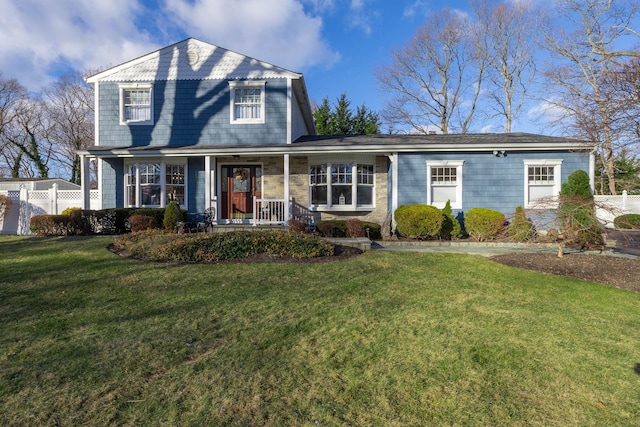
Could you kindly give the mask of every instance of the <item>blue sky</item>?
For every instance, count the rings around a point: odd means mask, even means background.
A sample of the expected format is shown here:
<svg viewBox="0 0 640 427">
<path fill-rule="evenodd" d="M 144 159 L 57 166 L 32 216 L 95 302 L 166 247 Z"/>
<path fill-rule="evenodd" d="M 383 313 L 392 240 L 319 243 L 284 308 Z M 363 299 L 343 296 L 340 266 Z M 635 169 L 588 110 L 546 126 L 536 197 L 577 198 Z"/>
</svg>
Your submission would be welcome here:
<svg viewBox="0 0 640 427">
<path fill-rule="evenodd" d="M 192 37 L 300 72 L 304 73 L 311 100 L 317 102 L 328 96 L 332 103 L 344 91 L 354 107 L 364 103 L 371 109 L 378 111 L 384 106 L 384 95 L 380 92 L 375 73 L 376 67 L 389 62 L 390 52 L 402 46 L 415 32 L 429 12 L 447 7 L 464 11 L 467 7 L 467 1 L 447 0 L 0 0 L 0 70 L 4 78 L 15 78 L 32 91 L 36 91 L 49 83 L 66 70 L 96 70 L 115 65 L 187 38 Z M 546 131 L 535 127 L 525 119 L 513 131 Z M 543 2 L 551 0 L 529 0 Z"/>
</svg>

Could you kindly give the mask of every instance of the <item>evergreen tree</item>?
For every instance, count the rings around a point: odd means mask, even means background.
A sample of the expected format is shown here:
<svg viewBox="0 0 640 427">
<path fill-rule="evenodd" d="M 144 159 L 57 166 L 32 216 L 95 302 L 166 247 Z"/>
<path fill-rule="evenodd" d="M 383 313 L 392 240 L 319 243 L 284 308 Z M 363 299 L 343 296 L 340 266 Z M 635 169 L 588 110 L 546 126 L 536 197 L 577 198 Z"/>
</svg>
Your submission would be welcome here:
<svg viewBox="0 0 640 427">
<path fill-rule="evenodd" d="M 337 100 L 336 104 L 332 107 L 329 102 L 328 98 L 324 98 L 321 104 L 314 109 L 313 113 L 316 130 L 319 135 L 343 135 L 366 134 L 378 134 L 380 131 L 380 120 L 377 113 L 368 109 L 364 103 L 356 109 L 355 114 L 351 107 L 351 103 L 347 98 L 346 93 L 343 93 Z"/>
</svg>

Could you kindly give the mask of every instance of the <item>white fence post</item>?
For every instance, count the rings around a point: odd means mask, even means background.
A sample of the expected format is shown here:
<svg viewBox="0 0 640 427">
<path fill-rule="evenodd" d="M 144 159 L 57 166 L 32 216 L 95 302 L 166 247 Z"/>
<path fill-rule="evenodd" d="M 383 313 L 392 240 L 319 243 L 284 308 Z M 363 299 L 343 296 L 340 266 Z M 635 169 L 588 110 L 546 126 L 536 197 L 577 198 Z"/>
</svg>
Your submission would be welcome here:
<svg viewBox="0 0 640 427">
<path fill-rule="evenodd" d="M 622 195 L 622 209 L 625 210 L 626 210 L 627 202 L 627 197 L 628 195 L 627 190 L 623 190 Z"/>
<path fill-rule="evenodd" d="M 57 183 L 54 183 L 49 191 L 49 196 L 51 207 L 50 213 L 58 215 L 58 187 Z"/>
<path fill-rule="evenodd" d="M 30 229 L 30 207 L 28 199 L 28 190 L 22 185 L 20 190 L 19 207 L 19 213 L 18 220 L 17 235 L 27 235 L 31 234 Z"/>
</svg>

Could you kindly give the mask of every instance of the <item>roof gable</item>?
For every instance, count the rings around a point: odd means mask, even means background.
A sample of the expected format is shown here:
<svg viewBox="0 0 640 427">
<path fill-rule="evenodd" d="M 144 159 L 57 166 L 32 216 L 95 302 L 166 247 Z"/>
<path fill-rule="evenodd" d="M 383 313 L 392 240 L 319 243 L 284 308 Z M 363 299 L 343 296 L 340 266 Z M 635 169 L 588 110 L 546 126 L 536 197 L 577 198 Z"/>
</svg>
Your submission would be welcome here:
<svg viewBox="0 0 640 427">
<path fill-rule="evenodd" d="M 94 83 L 100 81 L 143 81 L 182 80 L 202 80 L 259 79 L 286 78 L 299 79 L 301 74 L 198 40 L 190 38 L 103 71 L 87 78 L 87 83 Z"/>
</svg>

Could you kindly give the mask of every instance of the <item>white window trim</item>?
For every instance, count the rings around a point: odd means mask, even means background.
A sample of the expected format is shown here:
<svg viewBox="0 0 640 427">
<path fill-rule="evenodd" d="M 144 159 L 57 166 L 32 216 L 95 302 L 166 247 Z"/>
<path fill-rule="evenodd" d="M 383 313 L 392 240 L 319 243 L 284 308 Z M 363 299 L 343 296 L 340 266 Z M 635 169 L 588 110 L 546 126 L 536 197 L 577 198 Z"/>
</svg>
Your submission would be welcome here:
<svg viewBox="0 0 640 427">
<path fill-rule="evenodd" d="M 307 174 L 308 196 L 308 206 L 315 211 L 348 212 L 370 211 L 375 210 L 376 206 L 377 183 L 376 181 L 377 171 L 375 159 L 351 158 L 347 159 L 333 159 L 331 160 L 309 159 L 309 167 L 314 166 L 323 165 L 327 167 L 327 204 L 316 205 L 312 204 L 311 193 L 312 186 L 310 182 L 310 177 L 309 173 Z M 352 203 L 348 205 L 332 205 L 332 192 L 331 169 L 334 164 L 349 164 L 352 168 L 351 172 L 352 180 L 351 184 L 352 188 Z M 357 198 L 358 179 L 357 168 L 358 164 L 373 166 L 372 202 L 372 204 L 362 205 L 357 204 Z"/>
<path fill-rule="evenodd" d="M 451 209 L 462 209 L 462 192 L 463 178 L 462 169 L 464 162 L 463 160 L 428 160 L 426 163 L 427 196 L 427 204 L 432 205 L 440 209 L 445 207 L 446 203 L 437 203 L 433 202 L 432 197 L 431 169 L 434 167 L 456 167 L 456 202 L 451 201 Z"/>
<path fill-rule="evenodd" d="M 559 195 L 561 187 L 561 167 L 563 160 L 561 159 L 523 159 L 524 167 L 524 207 L 527 209 L 553 209 L 557 208 L 557 196 Z M 553 196 L 554 200 L 547 203 L 537 202 L 532 204 L 529 198 L 529 192 L 528 169 L 533 166 L 547 166 L 545 167 L 554 166 L 554 173 Z"/>
<path fill-rule="evenodd" d="M 188 209 L 188 163 L 186 159 L 182 158 L 171 158 L 166 160 L 152 159 L 142 159 L 126 161 L 124 165 L 124 202 L 123 206 L 131 208 L 139 208 L 143 207 L 158 208 L 162 208 L 166 207 L 167 194 L 166 189 L 167 185 L 166 180 L 166 165 L 184 165 L 184 205 L 180 205 L 182 209 Z M 140 203 L 141 199 L 140 190 L 140 168 L 136 167 L 136 184 L 135 188 L 136 196 L 136 205 L 131 205 L 128 203 L 127 175 L 131 166 L 135 164 L 160 164 L 160 184 L 161 188 L 160 201 L 160 205 L 143 205 Z"/>
<path fill-rule="evenodd" d="M 265 124 L 266 110 L 265 105 L 266 81 L 258 80 L 250 80 L 246 81 L 229 81 L 230 93 L 230 124 Z M 236 88 L 240 89 L 253 88 L 260 88 L 261 92 L 261 117 L 256 119 L 239 119 L 235 117 L 235 92 Z"/>
<path fill-rule="evenodd" d="M 154 125 L 154 98 L 153 83 L 128 83 L 126 84 L 119 84 L 119 119 L 121 125 Z M 149 89 L 150 93 L 149 95 L 150 99 L 150 119 L 145 121 L 125 120 L 124 115 L 124 103 L 125 99 L 124 94 L 125 90 L 130 90 L 132 89 Z"/>
</svg>

